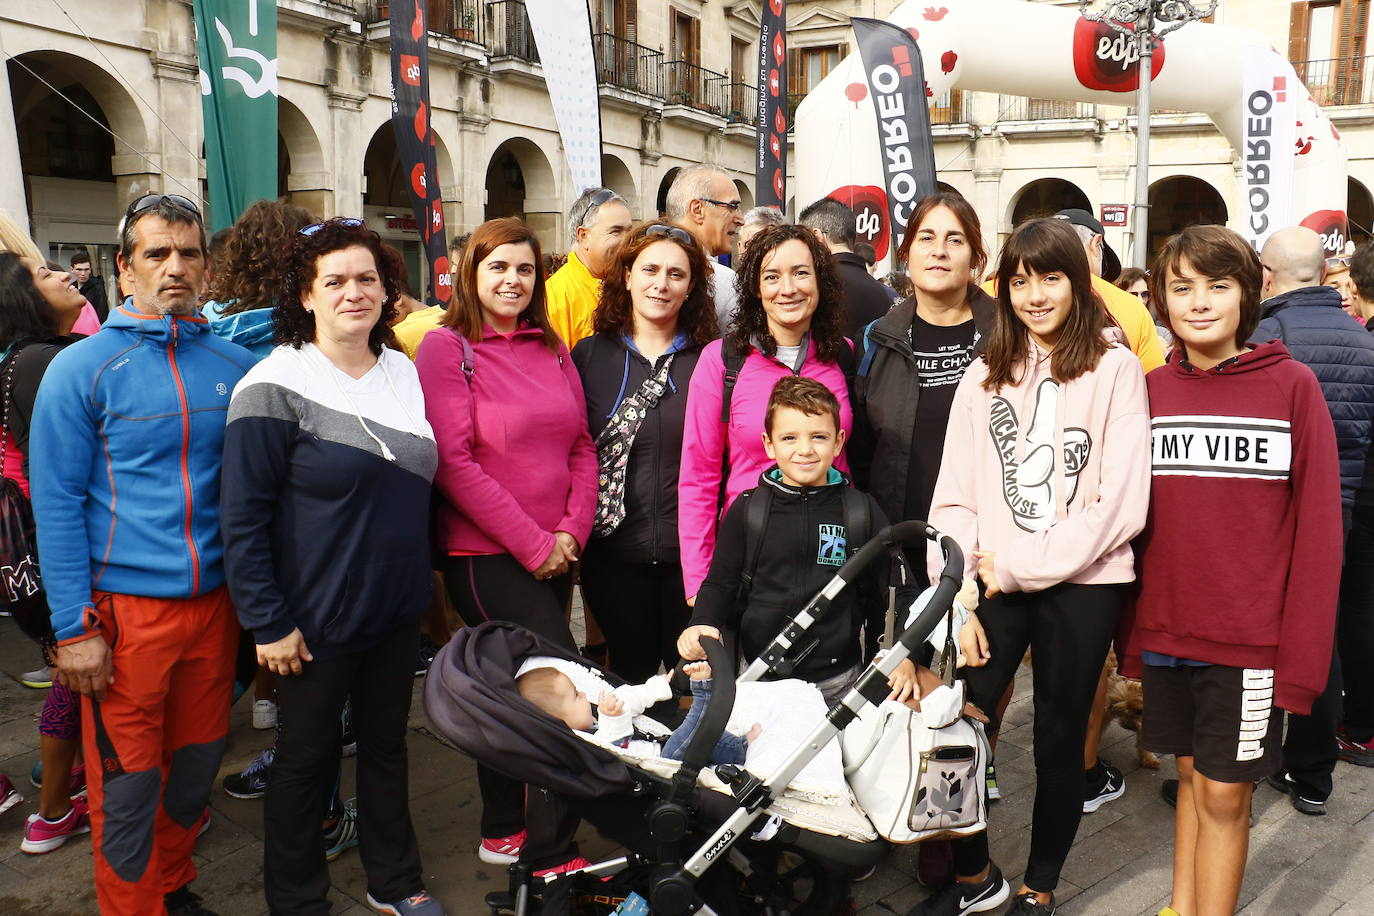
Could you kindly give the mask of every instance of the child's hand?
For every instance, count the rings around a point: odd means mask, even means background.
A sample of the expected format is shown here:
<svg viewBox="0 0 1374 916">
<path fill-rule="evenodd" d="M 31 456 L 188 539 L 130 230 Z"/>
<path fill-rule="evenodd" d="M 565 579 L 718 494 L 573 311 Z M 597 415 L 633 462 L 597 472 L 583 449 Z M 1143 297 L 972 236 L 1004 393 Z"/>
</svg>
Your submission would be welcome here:
<svg viewBox="0 0 1374 916">
<path fill-rule="evenodd" d="M 995 555 L 994 551 L 974 550 L 974 556 L 977 560 L 976 567 L 976 575 L 984 584 L 984 593 L 986 598 L 992 598 L 1002 593 L 995 572 Z"/>
<path fill-rule="evenodd" d="M 916 676 L 919 698 L 923 698 L 942 685 L 943 682 L 938 674 L 926 667 L 922 666 L 917 669 Z"/>
<path fill-rule="evenodd" d="M 691 680 L 702 681 L 711 679 L 711 669 L 709 663 L 705 661 L 693 662 L 683 665 L 683 671 Z"/>
<path fill-rule="evenodd" d="M 980 667 L 986 664 L 991 657 L 986 636 L 976 613 L 971 613 L 968 620 L 961 629 L 959 635 L 959 645 L 966 664 L 971 667 Z"/>
<path fill-rule="evenodd" d="M 603 690 L 598 701 L 598 706 L 601 713 L 608 716 L 618 716 L 624 713 L 624 705 L 621 699 L 609 690 Z"/>
<path fill-rule="evenodd" d="M 889 679 L 889 686 L 893 689 L 887 699 L 903 702 L 920 695 L 917 683 L 917 668 L 909 658 L 901 662 Z"/>
<path fill-rule="evenodd" d="M 677 642 L 677 650 L 680 656 L 689 661 L 705 659 L 705 653 L 700 644 L 700 638 L 705 635 L 721 640 L 721 633 L 716 627 L 705 625 L 696 625 L 687 628 L 679 636 Z"/>
</svg>

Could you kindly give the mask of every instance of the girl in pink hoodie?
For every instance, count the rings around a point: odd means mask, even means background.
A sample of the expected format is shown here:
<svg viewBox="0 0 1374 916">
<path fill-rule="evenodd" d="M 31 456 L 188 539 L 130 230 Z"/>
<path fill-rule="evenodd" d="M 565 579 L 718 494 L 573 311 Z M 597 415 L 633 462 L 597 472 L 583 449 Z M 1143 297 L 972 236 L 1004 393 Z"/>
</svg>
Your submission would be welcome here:
<svg viewBox="0 0 1374 916">
<path fill-rule="evenodd" d="M 1035 690 L 1034 753 L 1037 781 L 1029 861 L 1010 914 L 1049 916 L 1055 912 L 1053 892 L 1080 822 L 1084 793 L 1083 742 L 1094 691 L 1117 621 L 1123 585 L 1135 579 L 1130 541 L 1145 525 L 1150 483 L 1149 414 L 1141 365 L 1131 351 L 1109 339 L 1106 312 L 1093 290 L 1084 247 L 1071 225 L 1051 218 L 1029 221 L 1015 231 L 1002 251 L 997 277 L 998 311 L 985 353 L 967 370 L 955 394 L 930 521 L 964 548 L 968 573 L 982 581 L 984 600 L 961 634 L 971 703 L 993 710 L 1010 683 L 1027 647 L 1033 647 Z M 991 911 L 1007 898 L 1010 889 L 988 854 L 986 833 L 953 841 L 956 881 L 911 912 L 916 915 Z"/>
</svg>

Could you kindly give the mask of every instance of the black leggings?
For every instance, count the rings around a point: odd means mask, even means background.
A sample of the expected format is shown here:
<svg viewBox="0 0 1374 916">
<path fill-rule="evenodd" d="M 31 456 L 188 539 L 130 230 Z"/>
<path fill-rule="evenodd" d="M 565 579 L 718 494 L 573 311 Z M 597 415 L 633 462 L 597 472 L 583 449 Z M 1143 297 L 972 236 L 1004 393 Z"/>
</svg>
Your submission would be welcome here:
<svg viewBox="0 0 1374 916">
<path fill-rule="evenodd" d="M 1374 739 L 1374 662 L 1374 506 L 1356 506 L 1353 513 L 1353 524 L 1346 543 L 1345 562 L 1342 575 L 1340 608 L 1336 643 L 1339 650 L 1344 681 L 1344 727 L 1355 740 L 1362 743 Z"/>
<path fill-rule="evenodd" d="M 575 653 L 576 647 L 564 615 L 571 592 L 572 578 L 569 573 L 546 580 L 537 580 L 509 554 L 443 558 L 442 567 L 446 588 L 458 614 L 470 627 L 493 619 L 516 623 Z M 502 838 L 527 830 L 529 834 L 520 858 L 538 869 L 561 864 L 578 855 L 572 839 L 577 820 L 566 818 L 550 794 L 534 788 L 526 785 L 479 764 L 478 781 L 483 807 L 479 831 L 484 838 Z"/>
<path fill-rule="evenodd" d="M 678 661 L 676 641 L 689 619 L 680 565 L 673 563 L 656 564 L 623 562 L 609 557 L 593 542 L 584 553 L 581 563 L 580 580 L 585 598 L 606 639 L 610 670 L 631 684 L 641 683 L 657 673 L 661 662 L 670 673 Z"/>
<path fill-rule="evenodd" d="M 1036 786 L 1029 857 L 1023 880 L 1027 887 L 1040 892 L 1053 892 L 1081 821 L 1085 784 L 1082 751 L 1095 689 L 1115 630 L 1121 602 L 1120 586 L 1063 583 L 1038 593 L 1014 593 L 983 601 L 976 611 L 987 635 L 991 657 L 986 666 L 964 669 L 970 700 L 991 715 L 1013 678 L 1028 646 L 1033 650 L 1034 717 L 1033 728 Z M 953 841 L 955 873 L 964 876 L 977 875 L 990 862 L 986 832 Z"/>
</svg>

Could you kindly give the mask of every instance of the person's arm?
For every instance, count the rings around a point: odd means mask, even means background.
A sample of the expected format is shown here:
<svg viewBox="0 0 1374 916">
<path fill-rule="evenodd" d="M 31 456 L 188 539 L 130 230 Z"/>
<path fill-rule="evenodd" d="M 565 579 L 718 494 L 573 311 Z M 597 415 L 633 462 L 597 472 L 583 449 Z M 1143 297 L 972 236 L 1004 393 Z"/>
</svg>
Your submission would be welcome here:
<svg viewBox="0 0 1374 916">
<path fill-rule="evenodd" d="M 1131 318 L 1135 326 L 1132 332 L 1131 348 L 1146 373 L 1165 364 L 1163 347 L 1155 325 L 1146 306 L 1141 302 L 1138 309 L 1133 309 Z"/>
<path fill-rule="evenodd" d="M 579 374 L 568 352 L 562 348 L 560 358 L 565 378 L 576 403 L 576 418 L 579 430 L 568 457 L 570 476 L 570 487 L 563 514 L 555 529 L 572 535 L 577 540 L 579 547 L 585 547 L 589 538 L 595 514 L 598 492 L 598 462 L 596 449 L 588 429 L 584 392 Z"/>
<path fill-rule="evenodd" d="M 929 521 L 939 532 L 952 538 L 963 551 L 965 563 L 964 576 L 972 576 L 974 568 L 974 551 L 979 548 L 977 518 L 978 513 L 974 445 L 978 432 L 973 414 L 979 400 L 979 386 L 983 373 L 976 359 L 959 382 L 951 407 L 937 483 L 933 491 Z M 928 542 L 927 547 L 927 570 L 929 581 L 937 581 L 944 565 L 944 559 L 936 542 Z"/>
<path fill-rule="evenodd" d="M 725 371 L 718 342 L 709 345 L 698 360 L 688 387 L 678 488 L 679 502 L 678 515 L 679 541 L 685 593 L 689 599 L 697 595 L 710 567 L 716 543 L 717 508 L 722 485 L 723 462 L 727 445 L 726 426 L 721 423 L 722 387 Z"/>
<path fill-rule="evenodd" d="M 1036 592 L 1067 580 L 1142 532 L 1148 512 L 1151 474 L 1151 456 L 1149 410 L 1144 378 L 1136 360 L 1116 361 L 1117 371 L 1096 376 L 1097 395 L 1110 398 L 1107 423 L 1095 448 L 1099 449 L 1100 482 L 1096 500 L 1041 531 L 1020 533 L 997 549 L 994 560 L 997 580 L 1002 591 Z M 1062 468 L 1056 467 L 1052 473 L 1062 474 Z"/>
<path fill-rule="evenodd" d="M 748 495 L 742 494 L 722 518 L 716 538 L 716 548 L 710 563 L 710 571 L 701 585 L 688 626 L 712 626 L 723 632 L 736 630 L 740 611 L 736 604 L 745 560 Z"/>
<path fill-rule="evenodd" d="M 553 532 L 544 531 L 504 486 L 488 474 L 474 456 L 476 432 L 473 423 L 473 398 L 468 379 L 461 367 L 462 351 L 453 331 L 445 328 L 426 335 L 417 351 L 416 368 L 424 394 L 426 416 L 435 434 L 440 466 L 433 482 L 443 496 L 488 536 L 507 549 L 526 570 L 535 571 L 549 557 L 556 544 Z"/>
<path fill-rule="evenodd" d="M 9 423 L 8 427 L 23 458 L 22 470 L 26 478 L 30 472 L 29 454 L 31 425 L 40 383 L 49 365 L 62 349 L 51 344 L 32 344 L 23 348 L 12 356 L 14 371 L 8 417 Z"/>
<path fill-rule="evenodd" d="M 1291 414 L 1292 450 L 1290 481 L 1296 520 L 1289 573 L 1283 603 L 1275 675 L 1275 704 L 1291 713 L 1309 714 L 1313 702 L 1326 686 L 1334 634 L 1342 557 L 1342 524 L 1338 462 L 1334 429 L 1318 382 L 1305 370 L 1295 392 Z"/>
</svg>

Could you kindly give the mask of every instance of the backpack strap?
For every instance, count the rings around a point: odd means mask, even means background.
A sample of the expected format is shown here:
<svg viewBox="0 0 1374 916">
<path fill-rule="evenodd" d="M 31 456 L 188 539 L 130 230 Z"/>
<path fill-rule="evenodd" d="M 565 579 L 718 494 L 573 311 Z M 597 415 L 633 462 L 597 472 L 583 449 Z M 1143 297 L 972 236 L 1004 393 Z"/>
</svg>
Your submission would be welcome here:
<svg viewBox="0 0 1374 916">
<path fill-rule="evenodd" d="M 453 332 L 460 342 L 462 353 L 461 369 L 470 383 L 475 369 L 475 352 L 469 338 L 461 331 L 454 328 Z"/>
<path fill-rule="evenodd" d="M 722 338 L 721 354 L 725 369 L 722 391 L 722 403 L 721 420 L 722 424 L 729 424 L 731 405 L 734 390 L 741 370 L 747 357 L 747 353 L 739 353 L 730 337 Z"/>
<path fill-rule="evenodd" d="M 876 319 L 865 326 L 862 338 L 863 355 L 858 366 L 857 375 L 858 379 L 867 379 L 877 350 L 871 343 L 871 332 L 879 319 Z"/>
<path fill-rule="evenodd" d="M 737 594 L 737 604 L 742 613 L 746 605 L 766 532 L 773 494 L 771 486 L 761 485 L 740 495 L 747 500 L 746 515 L 744 565 L 741 571 L 739 588 Z"/>
</svg>

